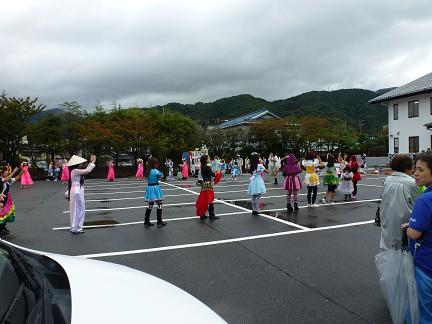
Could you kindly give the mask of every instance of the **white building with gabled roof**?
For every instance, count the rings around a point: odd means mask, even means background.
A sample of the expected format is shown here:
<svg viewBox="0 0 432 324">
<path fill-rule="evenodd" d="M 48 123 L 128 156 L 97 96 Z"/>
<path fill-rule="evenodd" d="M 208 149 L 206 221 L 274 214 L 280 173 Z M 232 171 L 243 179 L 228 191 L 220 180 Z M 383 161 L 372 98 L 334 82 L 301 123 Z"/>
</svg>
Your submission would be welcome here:
<svg viewBox="0 0 432 324">
<path fill-rule="evenodd" d="M 380 103 L 386 106 L 388 110 L 389 155 L 399 153 L 416 153 L 430 149 L 432 145 L 432 72 L 426 75 L 377 97 L 368 101 L 371 103 Z"/>
</svg>

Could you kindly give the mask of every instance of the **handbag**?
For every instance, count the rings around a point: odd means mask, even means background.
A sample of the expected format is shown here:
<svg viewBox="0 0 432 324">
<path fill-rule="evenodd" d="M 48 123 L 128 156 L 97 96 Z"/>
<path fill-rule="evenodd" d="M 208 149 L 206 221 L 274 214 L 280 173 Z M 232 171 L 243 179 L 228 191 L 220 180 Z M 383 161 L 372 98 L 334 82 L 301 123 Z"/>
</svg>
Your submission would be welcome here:
<svg viewBox="0 0 432 324">
<path fill-rule="evenodd" d="M 380 201 L 377 208 L 375 215 L 375 219 L 374 222 L 375 226 L 379 227 L 381 226 L 380 215 L 380 208 L 381 200 Z M 381 199 L 381 195 L 380 198 Z"/>
<path fill-rule="evenodd" d="M 379 227 L 381 226 L 380 217 L 380 205 L 379 205 L 376 211 L 375 218 L 374 222 L 375 226 Z"/>
</svg>

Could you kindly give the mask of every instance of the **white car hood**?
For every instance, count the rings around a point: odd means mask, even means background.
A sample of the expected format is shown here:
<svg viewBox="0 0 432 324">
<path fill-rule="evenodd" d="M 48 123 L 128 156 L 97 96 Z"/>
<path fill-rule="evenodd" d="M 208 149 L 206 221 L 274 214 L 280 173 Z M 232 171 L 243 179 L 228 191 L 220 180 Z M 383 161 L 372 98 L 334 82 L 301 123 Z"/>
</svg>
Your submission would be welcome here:
<svg viewBox="0 0 432 324">
<path fill-rule="evenodd" d="M 122 323 L 185 323 L 189 324 L 196 323 L 202 324 L 225 323 L 219 316 L 199 300 L 177 287 L 165 281 L 140 271 L 128 267 L 106 262 L 53 254 L 47 254 L 47 256 L 58 262 L 64 269 L 69 279 L 72 299 L 72 324 L 93 323 L 115 324 Z"/>
</svg>

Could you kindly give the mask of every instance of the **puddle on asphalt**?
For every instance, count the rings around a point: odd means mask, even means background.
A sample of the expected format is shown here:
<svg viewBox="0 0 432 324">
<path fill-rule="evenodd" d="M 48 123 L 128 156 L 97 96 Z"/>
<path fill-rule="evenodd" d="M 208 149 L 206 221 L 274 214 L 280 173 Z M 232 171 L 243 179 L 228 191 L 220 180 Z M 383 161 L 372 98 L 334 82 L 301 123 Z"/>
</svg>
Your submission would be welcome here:
<svg viewBox="0 0 432 324">
<path fill-rule="evenodd" d="M 227 201 L 235 205 L 252 210 L 252 202 L 250 201 L 231 201 L 229 200 Z M 260 209 L 262 209 L 268 204 L 266 204 L 261 201 L 260 204 Z"/>
<path fill-rule="evenodd" d="M 115 220 L 110 219 L 106 219 L 106 220 L 86 221 L 84 222 L 84 226 L 100 225 L 104 225 L 109 226 L 116 224 L 119 224 L 119 222 Z M 91 228 L 86 228 L 89 229 L 93 229 Z"/>
<path fill-rule="evenodd" d="M 188 184 L 183 184 L 179 186 L 182 188 L 189 188 L 192 186 Z"/>
<path fill-rule="evenodd" d="M 285 211 L 266 212 L 262 212 L 266 215 L 281 219 L 303 226 L 310 228 L 315 228 L 323 226 L 328 226 L 332 225 L 339 224 L 339 222 L 335 220 L 324 217 L 309 214 L 303 210 L 303 211 L 294 212 L 296 211 L 289 212 Z"/>
</svg>

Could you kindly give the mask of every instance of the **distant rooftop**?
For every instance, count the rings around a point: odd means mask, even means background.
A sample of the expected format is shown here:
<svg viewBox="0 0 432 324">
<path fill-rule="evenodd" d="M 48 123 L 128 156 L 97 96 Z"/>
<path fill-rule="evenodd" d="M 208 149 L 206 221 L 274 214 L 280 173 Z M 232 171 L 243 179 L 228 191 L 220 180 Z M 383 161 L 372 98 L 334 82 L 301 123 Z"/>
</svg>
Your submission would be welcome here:
<svg viewBox="0 0 432 324">
<path fill-rule="evenodd" d="M 379 103 L 393 99 L 429 92 L 432 92 L 432 73 L 423 76 L 402 86 L 383 94 L 368 101 L 370 103 Z"/>
<path fill-rule="evenodd" d="M 222 129 L 237 126 L 248 123 L 252 122 L 268 114 L 273 116 L 273 117 L 277 119 L 281 119 L 281 118 L 268 110 L 264 109 L 265 110 L 260 110 L 255 112 L 240 116 L 233 119 L 227 121 L 217 126 L 217 128 Z"/>
</svg>

